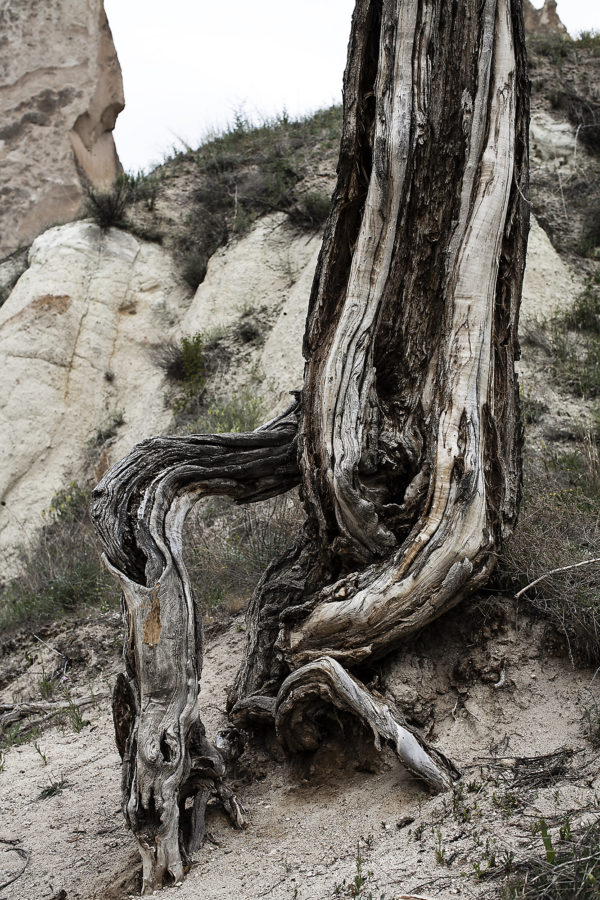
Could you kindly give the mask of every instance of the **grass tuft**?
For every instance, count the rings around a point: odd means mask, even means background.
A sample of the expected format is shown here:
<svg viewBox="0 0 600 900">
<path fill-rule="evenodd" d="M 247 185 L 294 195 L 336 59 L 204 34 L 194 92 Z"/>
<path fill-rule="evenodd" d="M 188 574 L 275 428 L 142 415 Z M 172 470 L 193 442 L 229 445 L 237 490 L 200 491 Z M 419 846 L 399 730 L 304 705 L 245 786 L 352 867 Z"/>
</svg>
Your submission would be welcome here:
<svg viewBox="0 0 600 900">
<path fill-rule="evenodd" d="M 231 400 L 221 403 L 215 400 L 209 401 L 196 419 L 187 425 L 187 433 L 206 434 L 241 433 L 252 431 L 260 425 L 264 418 L 264 404 L 261 398 L 250 388 L 243 388 Z"/>
<path fill-rule="evenodd" d="M 600 820 L 596 820 L 577 836 L 572 835 L 569 823 L 561 828 L 558 837 L 552 838 L 544 820 L 540 820 L 540 831 L 543 848 L 543 854 L 518 864 L 519 871 L 507 881 L 502 893 L 504 900 L 574 900 L 589 900 L 600 897 Z"/>
<path fill-rule="evenodd" d="M 185 555 L 186 563 L 199 605 L 203 612 L 213 613 L 220 609 L 232 614 L 242 609 L 269 564 L 298 539 L 302 528 L 303 514 L 295 493 L 241 508 L 225 500 L 215 498 L 199 507 L 186 526 Z"/>
<path fill-rule="evenodd" d="M 588 278 L 582 291 L 569 310 L 555 314 L 549 321 L 532 320 L 525 325 L 525 340 L 542 350 L 550 359 L 550 370 L 554 380 L 559 386 L 584 399 L 592 399 L 600 396 L 600 271 Z"/>
<path fill-rule="evenodd" d="M 505 546 L 498 571 L 505 583 L 515 592 L 553 570 L 600 556 L 600 522 L 598 516 L 598 503 L 600 499 L 600 474 L 596 444 L 589 435 L 587 441 L 572 451 L 547 453 L 543 459 L 530 465 L 525 473 L 523 497 L 519 522 L 516 530 Z M 550 621 L 565 638 L 571 654 L 594 664 L 600 663 L 600 563 L 553 574 L 542 581 L 523 596 L 521 602 Z"/>
<path fill-rule="evenodd" d="M 261 215 L 276 212 L 285 213 L 296 227 L 313 231 L 321 227 L 329 212 L 330 200 L 325 195 L 312 191 L 299 194 L 299 187 L 309 172 L 307 146 L 318 146 L 326 152 L 334 151 L 340 140 L 342 114 L 341 107 L 336 106 L 293 121 L 286 113 L 254 124 L 242 111 L 238 111 L 229 127 L 208 137 L 197 150 L 187 155 L 193 158 L 197 186 L 192 194 L 192 208 L 177 242 L 177 255 L 181 261 L 183 276 L 194 291 L 204 279 L 210 256 L 233 237 L 245 234 Z"/>
<path fill-rule="evenodd" d="M 132 192 L 128 178 L 124 175 L 119 175 L 111 189 L 105 190 L 97 189 L 89 185 L 87 189 L 84 211 L 85 215 L 91 219 L 104 230 L 112 227 L 124 229 L 128 224 L 126 213 L 128 207 L 132 201 Z"/>
<path fill-rule="evenodd" d="M 56 493 L 44 518 L 43 526 L 35 539 L 21 548 L 19 561 L 21 573 L 0 588 L 0 628 L 14 628 L 25 623 L 32 625 L 50 619 L 60 619 L 66 612 L 93 607 L 117 607 L 118 593 L 113 580 L 102 564 L 88 510 L 88 492 L 74 483 L 67 488 Z"/>
</svg>

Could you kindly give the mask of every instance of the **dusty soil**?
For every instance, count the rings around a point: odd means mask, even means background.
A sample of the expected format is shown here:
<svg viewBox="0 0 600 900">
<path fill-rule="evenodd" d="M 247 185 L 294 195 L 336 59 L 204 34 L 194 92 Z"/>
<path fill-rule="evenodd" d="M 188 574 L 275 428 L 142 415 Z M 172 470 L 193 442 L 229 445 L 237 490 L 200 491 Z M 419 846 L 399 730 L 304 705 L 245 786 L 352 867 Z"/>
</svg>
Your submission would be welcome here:
<svg viewBox="0 0 600 900">
<path fill-rule="evenodd" d="M 600 701 L 600 680 L 592 671 L 572 666 L 558 637 L 509 598 L 491 596 L 470 601 L 424 631 L 415 644 L 361 676 L 403 709 L 407 718 L 453 759 L 464 775 L 455 792 L 431 797 L 398 763 L 390 750 L 357 754 L 347 735 L 329 734 L 316 756 L 287 761 L 273 741 L 250 745 L 232 774 L 232 784 L 251 815 L 248 831 L 234 832 L 219 809 L 209 811 L 207 838 L 177 894 L 181 899 L 270 897 L 276 900 L 322 900 L 342 896 L 399 898 L 406 894 L 437 898 L 495 896 L 510 865 L 544 850 L 539 834 L 533 834 L 536 820 L 544 815 L 555 843 L 566 815 L 573 830 L 586 823 L 597 808 L 600 785 L 599 757 L 586 736 L 586 711 Z M 131 834 L 126 830 L 120 809 L 120 762 L 113 740 L 108 690 L 120 666 L 120 617 L 111 612 L 82 622 L 50 627 L 36 638 L 25 633 L 4 642 L 0 664 L 1 700 L 5 708 L 16 702 L 67 703 L 72 707 L 25 742 L 5 750 L 0 778 L 0 885 L 27 865 L 20 878 L 0 890 L 1 900 L 115 900 L 139 894 L 139 863 Z M 243 621 L 240 616 L 209 638 L 199 703 L 210 735 L 225 724 L 225 689 L 233 678 L 244 644 Z M 359 851 L 365 883 L 360 894 L 351 894 Z M 56 684 L 52 696 L 44 700 L 39 693 L 49 681 Z"/>
</svg>

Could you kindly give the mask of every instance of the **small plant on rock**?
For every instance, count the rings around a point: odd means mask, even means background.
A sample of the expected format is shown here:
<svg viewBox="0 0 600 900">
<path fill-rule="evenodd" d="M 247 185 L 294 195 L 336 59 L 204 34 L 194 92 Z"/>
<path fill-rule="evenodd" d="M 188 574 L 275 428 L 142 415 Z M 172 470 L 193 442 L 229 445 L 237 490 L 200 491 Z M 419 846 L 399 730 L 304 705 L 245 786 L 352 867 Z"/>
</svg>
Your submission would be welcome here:
<svg viewBox="0 0 600 900">
<path fill-rule="evenodd" d="M 111 227 L 120 228 L 127 227 L 126 211 L 132 199 L 132 190 L 127 175 L 119 175 L 111 189 L 105 190 L 97 189 L 89 185 L 87 189 L 87 195 L 85 207 L 85 214 L 104 230 Z"/>
</svg>

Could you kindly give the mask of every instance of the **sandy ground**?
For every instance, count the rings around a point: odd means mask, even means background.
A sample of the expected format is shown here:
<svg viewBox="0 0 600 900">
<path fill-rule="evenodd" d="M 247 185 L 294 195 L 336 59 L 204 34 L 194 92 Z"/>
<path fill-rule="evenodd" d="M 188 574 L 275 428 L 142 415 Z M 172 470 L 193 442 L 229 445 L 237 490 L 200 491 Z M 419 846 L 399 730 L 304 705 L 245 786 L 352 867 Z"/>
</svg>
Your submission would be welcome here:
<svg viewBox="0 0 600 900">
<path fill-rule="evenodd" d="M 585 735 L 585 709 L 598 702 L 599 680 L 592 671 L 574 668 L 543 624 L 531 621 L 509 599 L 471 603 L 428 628 L 413 646 L 370 673 L 378 685 L 460 768 L 464 776 L 456 792 L 433 797 L 398 764 L 390 750 L 358 760 L 348 741 L 331 739 L 313 758 L 287 761 L 276 748 L 248 750 L 231 779 L 252 820 L 248 831 L 235 832 L 217 807 L 209 812 L 207 837 L 182 886 L 160 892 L 166 897 L 307 900 L 350 896 L 390 900 L 407 895 L 442 898 L 496 896 L 507 864 L 544 851 L 540 838 L 531 828 L 544 815 L 555 840 L 566 815 L 574 828 L 587 822 L 598 806 L 600 779 L 598 757 Z M 71 709 L 93 693 L 96 701 L 80 708 L 85 725 L 67 711 L 62 724 L 45 726 L 33 740 L 5 751 L 0 785 L 0 885 L 22 869 L 27 853 L 28 863 L 21 877 L 0 891 L 1 900 L 115 900 L 139 894 L 139 866 L 134 841 L 125 828 L 120 809 L 120 762 L 113 740 L 108 688 L 120 666 L 118 617 L 106 615 L 78 626 L 55 626 L 42 636 L 48 646 L 31 637 L 5 642 L 0 668 L 3 703 L 40 697 L 40 683 L 62 660 L 49 646 L 74 660 L 50 702 L 71 700 Z M 243 621 L 239 618 L 208 641 L 200 704 L 209 735 L 225 724 L 225 690 L 234 675 L 244 644 Z M 362 892 L 351 894 L 357 873 L 366 878 Z"/>
</svg>

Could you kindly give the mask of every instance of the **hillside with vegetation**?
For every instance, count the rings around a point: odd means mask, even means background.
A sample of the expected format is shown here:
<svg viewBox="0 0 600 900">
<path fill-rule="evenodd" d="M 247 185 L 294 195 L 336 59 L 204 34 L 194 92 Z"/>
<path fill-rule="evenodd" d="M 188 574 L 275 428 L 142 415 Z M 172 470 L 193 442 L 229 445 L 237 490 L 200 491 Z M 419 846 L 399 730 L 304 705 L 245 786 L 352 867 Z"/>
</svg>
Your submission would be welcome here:
<svg viewBox="0 0 600 900">
<path fill-rule="evenodd" d="M 529 37 L 532 107 L 530 200 L 534 219 L 530 286 L 521 317 L 521 385 L 525 471 L 520 521 L 485 591 L 425 630 L 410 648 L 362 673 L 375 690 L 398 705 L 409 723 L 448 749 L 466 774 L 452 794 L 431 799 L 417 782 L 365 742 L 360 758 L 351 758 L 336 738 L 312 758 L 288 763 L 274 741 L 242 753 L 233 772 L 236 789 L 253 816 L 245 835 L 234 834 L 214 810 L 205 845 L 195 858 L 181 897 L 267 896 L 283 900 L 334 897 L 598 897 L 600 876 L 598 748 L 600 744 L 600 533 L 598 521 L 600 479 L 600 38 L 584 34 L 577 42 L 554 36 Z M 335 180 L 342 110 L 334 107 L 297 122 L 285 116 L 255 126 L 240 113 L 227 131 L 174 155 L 150 174 L 121 176 L 112 192 L 89 191 L 86 224 L 95 246 L 128 247 L 170 277 L 178 290 L 163 306 L 140 353 L 140 371 L 160 393 L 160 405 L 144 418 L 167 432 L 239 432 L 254 429 L 280 406 L 301 375 L 299 345 L 316 252 Z M 119 765 L 110 722 L 110 689 L 121 664 L 121 623 L 117 588 L 100 561 L 87 509 L 93 483 L 139 437 L 144 410 L 119 410 L 115 382 L 126 377 L 105 366 L 98 376 L 106 415 L 89 432 L 70 471 L 62 458 L 55 470 L 68 473 L 62 484 L 52 484 L 37 528 L 14 546 L 10 572 L 0 587 L 0 793 L 9 817 L 3 897 L 122 899 L 138 890 L 137 858 L 119 812 Z M 244 509 L 217 498 L 198 506 L 187 525 L 186 558 L 207 628 L 208 647 L 201 699 L 204 721 L 212 732 L 226 724 L 224 683 L 234 676 L 244 637 L 243 609 L 266 566 L 292 542 L 304 523 L 301 503 L 293 495 Z M 32 267 L 11 258 L 0 262 L 6 312 Z M 130 307 L 119 311 L 133 333 L 136 327 Z M 65 233 L 53 228 L 57 248 Z M 131 289 L 119 303 L 133 303 Z"/>
</svg>

